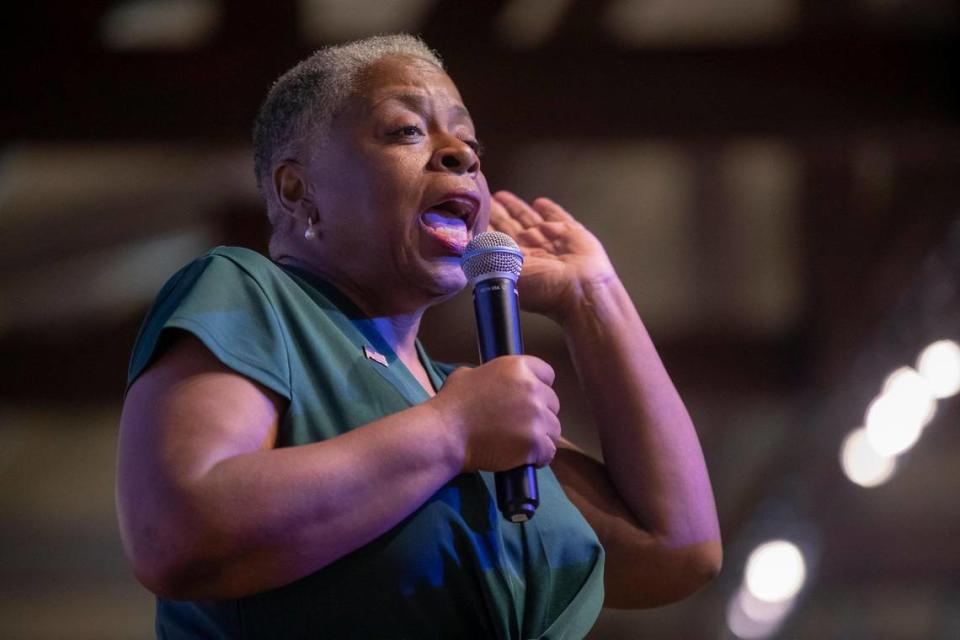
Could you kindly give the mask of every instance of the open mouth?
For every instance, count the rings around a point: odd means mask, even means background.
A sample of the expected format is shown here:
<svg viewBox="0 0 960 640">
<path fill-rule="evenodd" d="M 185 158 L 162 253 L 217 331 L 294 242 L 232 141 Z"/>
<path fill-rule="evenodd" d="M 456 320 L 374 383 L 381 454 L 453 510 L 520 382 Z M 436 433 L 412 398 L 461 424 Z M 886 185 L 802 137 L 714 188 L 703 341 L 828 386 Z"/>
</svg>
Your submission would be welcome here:
<svg viewBox="0 0 960 640">
<path fill-rule="evenodd" d="M 442 244 L 452 253 L 460 256 L 470 239 L 470 231 L 480 205 L 472 196 L 454 195 L 444 199 L 429 207 L 421 214 L 420 219 L 421 224 L 428 234 Z"/>
</svg>

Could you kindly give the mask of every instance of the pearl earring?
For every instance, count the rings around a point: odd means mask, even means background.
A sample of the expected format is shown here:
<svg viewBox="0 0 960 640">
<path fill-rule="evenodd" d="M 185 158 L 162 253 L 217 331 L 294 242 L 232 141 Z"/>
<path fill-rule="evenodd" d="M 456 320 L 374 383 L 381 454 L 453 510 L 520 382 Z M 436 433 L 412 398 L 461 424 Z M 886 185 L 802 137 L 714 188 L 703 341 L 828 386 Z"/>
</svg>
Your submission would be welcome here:
<svg viewBox="0 0 960 640">
<path fill-rule="evenodd" d="M 317 235 L 316 231 L 313 226 L 314 224 L 312 217 L 308 217 L 306 230 L 304 232 L 304 238 L 307 240 L 313 240 Z"/>
</svg>

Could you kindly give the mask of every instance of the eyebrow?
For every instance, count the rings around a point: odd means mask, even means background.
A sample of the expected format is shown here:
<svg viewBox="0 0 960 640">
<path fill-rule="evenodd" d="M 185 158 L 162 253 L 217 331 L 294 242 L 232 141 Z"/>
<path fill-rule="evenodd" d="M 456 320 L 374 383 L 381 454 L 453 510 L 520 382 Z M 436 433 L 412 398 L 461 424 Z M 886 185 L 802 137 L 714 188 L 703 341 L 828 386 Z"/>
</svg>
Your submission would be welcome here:
<svg viewBox="0 0 960 640">
<path fill-rule="evenodd" d="M 385 102 L 393 100 L 400 102 L 412 110 L 424 115 L 428 111 L 426 97 L 421 94 L 413 93 L 401 93 L 387 96 L 373 103 L 371 107 L 375 107 Z M 464 119 L 472 125 L 473 121 L 467 108 L 460 104 L 455 104 L 450 110 L 454 116 Z"/>
</svg>

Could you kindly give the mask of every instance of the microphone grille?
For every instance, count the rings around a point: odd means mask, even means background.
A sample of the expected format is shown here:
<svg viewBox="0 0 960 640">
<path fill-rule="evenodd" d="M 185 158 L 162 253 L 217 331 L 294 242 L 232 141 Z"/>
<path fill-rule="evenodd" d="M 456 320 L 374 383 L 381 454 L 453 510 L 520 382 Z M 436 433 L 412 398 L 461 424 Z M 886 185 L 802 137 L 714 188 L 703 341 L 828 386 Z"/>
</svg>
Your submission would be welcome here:
<svg viewBox="0 0 960 640">
<path fill-rule="evenodd" d="M 466 276 L 472 283 L 492 277 L 507 277 L 515 281 L 519 276 L 523 261 L 523 254 L 511 237 L 506 234 L 495 231 L 490 231 L 479 234 L 472 240 L 467 245 L 461 259 L 461 266 Z"/>
</svg>

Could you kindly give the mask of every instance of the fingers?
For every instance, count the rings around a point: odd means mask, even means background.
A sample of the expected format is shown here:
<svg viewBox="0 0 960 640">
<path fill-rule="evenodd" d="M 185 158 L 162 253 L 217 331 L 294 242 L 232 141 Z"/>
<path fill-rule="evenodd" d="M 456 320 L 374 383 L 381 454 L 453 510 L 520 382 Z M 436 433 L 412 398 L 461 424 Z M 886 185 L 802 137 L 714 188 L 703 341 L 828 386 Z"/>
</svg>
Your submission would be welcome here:
<svg viewBox="0 0 960 640">
<path fill-rule="evenodd" d="M 474 369 L 454 371 L 447 379 L 441 390 L 431 402 L 443 401 L 460 414 L 453 421 L 461 420 L 465 441 L 465 456 L 463 468 L 468 471 L 479 469 L 498 471 L 510 469 L 525 463 L 543 467 L 552 461 L 561 440 L 561 427 L 558 414 L 560 407 L 559 397 L 551 387 L 555 377 L 554 368 L 536 356 L 516 355 L 495 358 Z"/>
<path fill-rule="evenodd" d="M 547 466 L 551 463 L 556 454 L 560 437 L 560 425 L 559 420 L 554 415 L 550 427 L 547 432 L 547 438 L 541 438 L 536 448 L 534 459 L 530 461 L 535 467 L 540 468 Z"/>
<path fill-rule="evenodd" d="M 495 199 L 491 200 L 490 215 L 490 222 L 494 229 L 507 234 L 516 239 L 520 233 L 524 231 L 524 227 L 507 212 L 506 208 Z"/>
<path fill-rule="evenodd" d="M 581 226 L 571 214 L 550 198 L 539 197 L 529 204 L 509 191 L 497 191 L 491 201 L 491 222 L 495 228 L 502 231 L 529 246 L 550 246 L 552 240 L 560 238 L 570 230 L 570 225 Z"/>
<path fill-rule="evenodd" d="M 533 208 L 539 213 L 543 220 L 551 222 L 576 222 L 575 218 L 561 206 L 551 199 L 546 197 L 539 197 L 532 202 Z"/>
<path fill-rule="evenodd" d="M 561 424 L 557 415 L 551 415 L 547 420 L 545 435 L 548 437 L 541 439 L 541 444 L 538 448 L 538 454 L 535 466 L 540 467 L 549 465 L 555 456 L 561 441 Z"/>
<path fill-rule="evenodd" d="M 542 225 L 539 226 L 523 229 L 513 237 L 521 243 L 521 244 L 530 247 L 546 247 L 550 245 L 545 235 L 540 229 Z"/>
<path fill-rule="evenodd" d="M 562 433 L 561 426 L 558 416 L 560 405 L 559 397 L 551 386 L 555 377 L 555 373 L 552 367 L 542 360 L 532 356 L 524 356 L 528 367 L 546 387 L 542 392 L 541 398 L 549 413 L 542 415 L 540 423 L 543 427 L 543 437 L 539 438 L 536 457 L 533 463 L 538 467 L 549 465 L 557 451 Z"/>
<path fill-rule="evenodd" d="M 555 371 L 547 362 L 535 356 L 526 355 L 522 357 L 528 368 L 539 380 L 548 386 L 552 386 L 555 379 Z"/>
<path fill-rule="evenodd" d="M 536 229 L 538 233 L 544 240 L 544 244 L 550 244 L 552 241 L 562 239 L 568 236 L 572 225 L 569 222 L 555 221 L 541 223 Z M 572 223 L 579 226 L 579 223 Z"/>
<path fill-rule="evenodd" d="M 531 227 L 542 222 L 543 218 L 538 212 L 524 201 L 509 191 L 499 191 L 493 195 L 493 201 L 502 205 L 507 214 L 524 228 Z"/>
<path fill-rule="evenodd" d="M 559 397 L 553 389 L 549 387 L 549 393 L 546 394 L 546 405 L 549 410 L 555 415 L 559 414 L 560 406 L 560 402 Z"/>
</svg>

